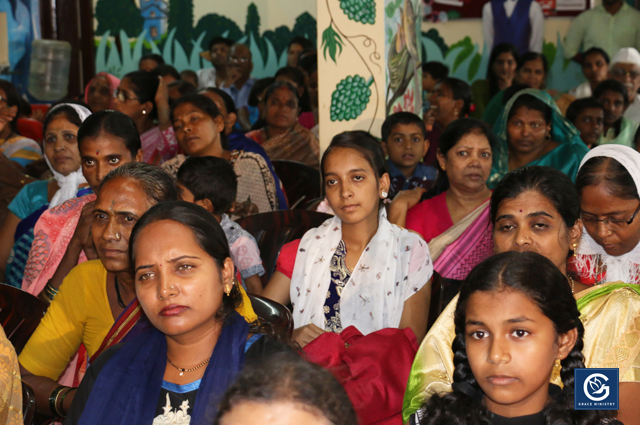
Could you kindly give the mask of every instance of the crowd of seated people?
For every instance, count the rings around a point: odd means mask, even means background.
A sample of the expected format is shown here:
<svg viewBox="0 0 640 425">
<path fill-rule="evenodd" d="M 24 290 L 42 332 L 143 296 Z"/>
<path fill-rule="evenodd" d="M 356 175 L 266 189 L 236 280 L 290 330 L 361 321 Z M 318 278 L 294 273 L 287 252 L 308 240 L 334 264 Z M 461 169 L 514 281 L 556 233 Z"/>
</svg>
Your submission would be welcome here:
<svg viewBox="0 0 640 425">
<path fill-rule="evenodd" d="M 179 72 L 155 53 L 142 56 L 137 70 L 118 77 L 102 72 L 91 79 L 81 97 L 52 104 L 42 118 L 43 141 L 20 136 L 16 122 L 30 113 L 15 87 L 0 79 L 0 268 L 4 283 L 47 308 L 24 348 L 17 351 L 0 331 L 0 423 L 22 423 L 20 384 L 32 390 L 38 415 L 68 424 L 374 424 L 494 424 L 521 423 L 640 424 L 640 177 L 640 54 L 633 45 L 614 51 L 591 45 L 578 56 L 586 81 L 566 94 L 546 87 L 550 71 L 545 55 L 501 42 L 492 49 L 485 79 L 468 83 L 450 76 L 446 64 L 423 63 L 424 117 L 407 111 L 390 114 L 375 133 L 354 130 L 334 135 L 322 153 L 318 138 L 318 55 L 309 40 L 294 37 L 288 45 L 287 65 L 270 77 L 255 80 L 250 48 L 216 36 L 202 55 L 213 67 Z M 322 198 L 298 213 L 313 223 L 279 246 L 264 244 L 248 225 L 256 214 L 286 221 L 278 210 L 289 210 L 288 178 L 277 173 L 280 161 L 293 161 L 319 175 Z M 619 368 L 620 410 L 574 411 L 574 368 Z M 519 384 L 492 385 L 496 363 Z M 262 261 L 272 248 L 273 264 Z M 499 351 L 485 341 L 499 341 Z M 271 317 L 259 308 L 267 303 Z"/>
</svg>

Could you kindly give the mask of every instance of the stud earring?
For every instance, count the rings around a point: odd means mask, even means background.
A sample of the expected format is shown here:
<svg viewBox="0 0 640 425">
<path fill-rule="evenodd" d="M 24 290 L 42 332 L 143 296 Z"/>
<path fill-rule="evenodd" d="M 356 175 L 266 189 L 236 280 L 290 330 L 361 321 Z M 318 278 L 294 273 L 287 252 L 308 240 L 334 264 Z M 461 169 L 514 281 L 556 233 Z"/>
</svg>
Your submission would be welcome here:
<svg viewBox="0 0 640 425">
<path fill-rule="evenodd" d="M 388 197 L 388 193 L 386 191 L 382 191 L 381 195 L 383 199 L 386 199 Z"/>
<path fill-rule="evenodd" d="M 146 114 L 146 110 L 143 110 L 142 113 L 144 116 Z"/>
</svg>

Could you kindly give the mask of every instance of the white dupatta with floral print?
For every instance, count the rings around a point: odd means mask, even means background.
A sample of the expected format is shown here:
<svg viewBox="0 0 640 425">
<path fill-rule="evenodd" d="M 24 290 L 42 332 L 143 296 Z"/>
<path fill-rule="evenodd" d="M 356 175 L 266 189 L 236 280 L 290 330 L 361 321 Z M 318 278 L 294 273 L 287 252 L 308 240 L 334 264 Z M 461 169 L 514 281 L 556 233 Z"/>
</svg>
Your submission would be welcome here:
<svg viewBox="0 0 640 425">
<path fill-rule="evenodd" d="M 385 209 L 380 212 L 378 230 L 362 254 L 347 284 L 342 291 L 339 311 L 343 329 L 349 326 L 354 326 L 364 335 L 385 328 L 395 328 L 399 326 L 405 301 L 423 287 L 434 273 L 427 243 L 418 235 L 390 223 L 387 219 Z M 293 307 L 294 324 L 296 328 L 312 323 L 323 329 L 325 328 L 325 317 L 323 309 L 331 282 L 330 261 L 342 237 L 341 221 L 337 216 L 326 221 L 320 227 L 309 230 L 302 238 L 298 250 L 291 281 L 290 294 Z"/>
</svg>

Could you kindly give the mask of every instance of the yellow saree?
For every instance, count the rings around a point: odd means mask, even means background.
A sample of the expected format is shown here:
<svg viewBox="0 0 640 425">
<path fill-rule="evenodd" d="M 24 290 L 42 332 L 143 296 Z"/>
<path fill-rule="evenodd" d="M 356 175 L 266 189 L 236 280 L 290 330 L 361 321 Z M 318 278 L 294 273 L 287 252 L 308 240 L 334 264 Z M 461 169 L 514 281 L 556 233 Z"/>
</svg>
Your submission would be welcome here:
<svg viewBox="0 0 640 425">
<path fill-rule="evenodd" d="M 576 294 L 577 303 L 585 329 L 583 350 L 586 366 L 592 368 L 619 368 L 620 382 L 640 382 L 640 286 L 618 282 L 613 282 L 597 286 Z M 417 411 L 433 394 L 450 392 L 454 369 L 451 345 L 455 337 L 454 316 L 458 298 L 457 294 L 439 317 L 423 340 L 415 358 L 409 378 L 403 404 L 403 422 L 406 423 L 411 415 Z M 551 383 L 562 386 L 558 368 L 552 374 Z"/>
<path fill-rule="evenodd" d="M 6 336 L 4 331 L 0 326 L 0 424 L 15 425 L 20 425 L 23 423 L 22 407 L 22 387 L 17 356 L 13 346 Z"/>
</svg>

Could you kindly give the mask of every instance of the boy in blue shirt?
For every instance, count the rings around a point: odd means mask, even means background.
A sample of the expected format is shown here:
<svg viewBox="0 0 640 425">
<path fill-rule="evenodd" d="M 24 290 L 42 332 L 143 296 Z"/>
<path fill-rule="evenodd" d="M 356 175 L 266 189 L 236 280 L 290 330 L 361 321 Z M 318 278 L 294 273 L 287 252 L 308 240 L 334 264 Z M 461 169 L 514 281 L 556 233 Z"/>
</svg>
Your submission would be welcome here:
<svg viewBox="0 0 640 425">
<path fill-rule="evenodd" d="M 437 174 L 436 168 L 426 165 L 421 162 L 429 148 L 429 142 L 426 138 L 426 129 L 422 120 L 419 116 L 409 112 L 397 112 L 387 117 L 382 126 L 382 146 L 388 155 L 387 167 L 391 181 L 389 199 L 393 199 L 397 193 L 403 190 L 408 190 L 418 187 L 428 189 L 432 186 Z"/>
</svg>

